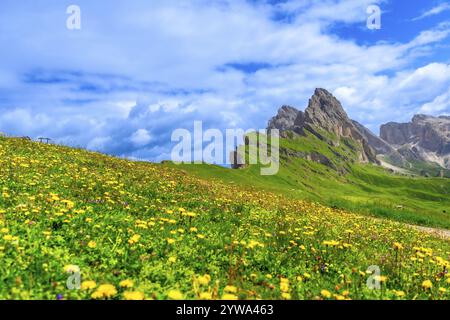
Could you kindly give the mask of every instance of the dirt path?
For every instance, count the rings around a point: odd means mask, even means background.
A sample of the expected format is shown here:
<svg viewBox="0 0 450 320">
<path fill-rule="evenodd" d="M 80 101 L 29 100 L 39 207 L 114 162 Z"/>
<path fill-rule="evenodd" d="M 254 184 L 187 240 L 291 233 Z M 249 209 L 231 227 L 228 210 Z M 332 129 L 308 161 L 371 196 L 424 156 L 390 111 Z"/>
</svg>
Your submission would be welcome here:
<svg viewBox="0 0 450 320">
<path fill-rule="evenodd" d="M 429 227 L 425 227 L 421 226 L 410 225 L 410 227 L 436 236 L 440 238 L 447 239 L 449 239 L 450 241 L 450 230 L 433 228 Z"/>
</svg>

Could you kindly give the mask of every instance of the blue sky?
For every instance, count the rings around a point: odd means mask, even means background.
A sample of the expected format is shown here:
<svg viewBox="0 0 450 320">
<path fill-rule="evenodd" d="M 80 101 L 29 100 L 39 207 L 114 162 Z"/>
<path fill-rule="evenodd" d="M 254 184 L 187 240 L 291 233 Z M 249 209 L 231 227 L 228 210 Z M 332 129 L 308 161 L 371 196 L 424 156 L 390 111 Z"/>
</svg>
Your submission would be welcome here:
<svg viewBox="0 0 450 320">
<path fill-rule="evenodd" d="M 1 0 L 0 8 L 0 131 L 12 135 L 36 137 L 47 136 L 58 142 L 121 156 L 158 161 L 170 157 L 172 131 L 177 128 L 192 128 L 194 120 L 203 120 L 205 128 L 263 128 L 281 105 L 287 104 L 304 109 L 315 87 L 323 87 L 334 93 L 342 102 L 350 116 L 377 132 L 380 124 L 390 121 L 409 121 L 416 112 L 437 115 L 450 114 L 450 2 L 435 0 L 408 1 L 404 0 L 289 0 L 283 1 L 229 0 L 211 1 L 201 0 L 179 1 L 155 0 L 101 1 Z M 367 7 L 374 4 L 379 5 L 382 11 L 382 25 L 380 30 L 370 30 L 366 27 Z M 66 25 L 66 8 L 73 3 L 81 8 L 81 30 L 67 30 Z"/>
</svg>

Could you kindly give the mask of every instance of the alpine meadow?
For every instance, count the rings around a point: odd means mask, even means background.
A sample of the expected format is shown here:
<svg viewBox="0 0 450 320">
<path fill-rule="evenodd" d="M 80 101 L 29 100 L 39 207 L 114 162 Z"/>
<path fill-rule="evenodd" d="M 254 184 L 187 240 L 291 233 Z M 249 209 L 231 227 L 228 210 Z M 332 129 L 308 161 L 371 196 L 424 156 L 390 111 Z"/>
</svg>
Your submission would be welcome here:
<svg viewBox="0 0 450 320">
<path fill-rule="evenodd" d="M 334 314 L 366 316 L 352 309 L 361 300 L 388 300 L 390 305 L 402 307 L 404 301 L 427 312 L 437 312 L 434 307 L 450 301 L 450 1 L 400 1 L 400 0 L 117 0 L 110 4 L 108 1 L 0 1 L 0 302 L 18 311 L 44 306 L 46 314 L 75 314 L 88 305 L 129 317 L 139 306 L 149 316 L 210 318 L 240 315 L 284 319 L 288 313 L 302 315 L 310 303 L 317 317 L 323 310 Z M 381 316 L 389 314 L 383 301 L 373 309 Z M 348 306 L 349 310 L 334 313 L 332 307 Z M 433 300 L 433 310 L 420 304 Z M 39 301 L 27 307 L 21 308 L 24 301 Z"/>
</svg>

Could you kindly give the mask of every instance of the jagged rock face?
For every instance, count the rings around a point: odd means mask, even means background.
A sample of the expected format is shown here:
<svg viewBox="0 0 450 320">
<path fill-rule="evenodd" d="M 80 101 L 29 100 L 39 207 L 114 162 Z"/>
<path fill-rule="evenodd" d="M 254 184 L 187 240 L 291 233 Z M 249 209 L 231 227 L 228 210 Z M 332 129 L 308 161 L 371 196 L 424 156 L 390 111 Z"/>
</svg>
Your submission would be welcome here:
<svg viewBox="0 0 450 320">
<path fill-rule="evenodd" d="M 382 139 L 393 145 L 416 144 L 421 147 L 440 154 L 445 154 L 450 153 L 450 117 L 443 116 L 439 117 L 435 117 L 423 115 L 415 115 L 411 123 L 396 123 L 392 122 L 381 126 L 380 134 Z"/>
<path fill-rule="evenodd" d="M 450 117 L 447 116 L 435 117 L 423 115 L 415 115 L 410 123 L 397 123 L 391 122 L 381 126 L 380 134 L 382 139 L 393 145 L 407 160 L 414 161 L 419 161 L 434 162 L 445 168 L 450 169 Z"/>
<path fill-rule="evenodd" d="M 376 154 L 377 155 L 382 155 L 387 156 L 393 166 L 394 165 L 400 167 L 404 167 L 408 166 L 408 162 L 404 156 L 392 146 L 388 143 L 373 133 L 368 129 L 358 122 L 353 120 L 353 122 L 358 129 L 362 134 Z"/>
<path fill-rule="evenodd" d="M 277 116 L 271 119 L 268 129 L 279 129 L 283 137 L 289 130 L 301 135 L 308 131 L 321 140 L 327 140 L 321 131 L 333 133 L 339 140 L 344 137 L 357 142 L 361 147 L 359 162 L 371 162 L 384 165 L 392 165 L 407 169 L 412 167 L 414 162 L 425 162 L 429 164 L 439 165 L 443 168 L 450 169 L 450 116 L 433 117 L 424 115 L 416 115 L 410 123 L 397 123 L 391 122 L 381 126 L 380 138 L 359 123 L 350 119 L 339 101 L 325 89 L 316 89 L 314 94 L 309 101 L 308 106 L 304 112 L 289 106 L 283 106 L 279 111 Z"/>
<path fill-rule="evenodd" d="M 314 125 L 327 131 L 332 132 L 339 136 L 348 136 L 352 133 L 350 132 L 354 127 L 344 110 L 340 102 L 332 95 L 324 89 L 316 89 L 314 94 L 310 100 L 308 106 L 305 111 L 305 122 L 309 124 Z"/>
<path fill-rule="evenodd" d="M 389 122 L 389 123 L 382 125 L 380 129 L 380 137 L 384 140 L 391 144 L 396 145 L 401 145 L 407 143 L 411 136 L 412 136 L 411 125 L 410 123 L 402 123 Z"/>
<path fill-rule="evenodd" d="M 368 142 L 349 117 L 348 117 L 341 104 L 331 93 L 324 89 L 316 89 L 314 94 L 311 98 L 304 113 L 292 107 L 284 106 L 280 109 L 277 116 L 271 119 L 269 123 L 268 129 L 276 128 L 282 131 L 293 131 L 301 134 L 305 129 L 317 136 L 320 139 L 324 139 L 317 129 L 324 130 L 335 134 L 339 139 L 343 137 L 352 139 L 361 144 L 362 150 L 360 157 L 360 162 L 373 162 L 378 163 L 375 153 L 370 146 Z"/>
<path fill-rule="evenodd" d="M 268 129 L 277 129 L 281 131 L 284 131 L 289 130 L 294 127 L 295 120 L 296 120 L 298 116 L 301 111 L 297 110 L 297 109 L 290 106 L 282 106 L 279 110 L 277 115 L 270 120 L 268 124 Z"/>
<path fill-rule="evenodd" d="M 361 144 L 362 150 L 360 157 L 360 162 L 371 162 L 378 163 L 375 153 L 370 146 L 367 140 L 348 116 L 344 110 L 340 102 L 330 93 L 324 89 L 316 89 L 314 94 L 310 100 L 307 108 L 306 109 L 303 123 L 313 128 L 319 128 L 335 134 L 339 138 L 346 137 L 354 140 Z"/>
<path fill-rule="evenodd" d="M 377 136 L 368 129 L 358 122 L 353 120 L 354 121 L 352 121 L 359 131 L 360 131 L 377 154 L 388 154 L 392 152 L 395 152 L 395 149 L 385 141 Z"/>
</svg>

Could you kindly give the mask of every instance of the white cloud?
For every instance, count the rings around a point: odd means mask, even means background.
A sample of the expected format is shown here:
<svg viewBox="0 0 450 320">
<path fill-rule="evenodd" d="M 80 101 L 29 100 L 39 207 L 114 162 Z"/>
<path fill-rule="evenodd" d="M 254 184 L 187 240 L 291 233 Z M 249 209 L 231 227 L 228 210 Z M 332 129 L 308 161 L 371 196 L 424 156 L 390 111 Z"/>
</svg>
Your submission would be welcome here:
<svg viewBox="0 0 450 320">
<path fill-rule="evenodd" d="M 130 138 L 131 141 L 135 146 L 140 147 L 144 146 L 151 142 L 152 138 L 149 132 L 145 129 L 138 129 L 138 130 L 134 132 Z"/>
<path fill-rule="evenodd" d="M 399 88 L 408 88 L 418 90 L 425 84 L 428 86 L 422 89 L 426 90 L 430 90 L 429 86 L 432 84 L 439 85 L 440 83 L 444 84 L 450 81 L 450 65 L 439 63 L 432 63 L 420 68 L 419 68 L 402 79 L 399 84 Z"/>
<path fill-rule="evenodd" d="M 0 13 L 0 44 L 2 48 L 0 71 L 0 130 L 19 135 L 44 135 L 66 143 L 138 158 L 160 159 L 162 154 L 169 154 L 170 134 L 174 128 L 189 127 L 194 120 L 203 120 L 206 126 L 222 128 L 237 126 L 244 128 L 262 128 L 281 104 L 289 104 L 304 108 L 315 87 L 324 87 L 334 92 L 351 116 L 364 123 L 378 124 L 390 120 L 402 120 L 443 94 L 449 86 L 449 65 L 425 62 L 419 68 L 414 62 L 417 57 L 431 52 L 449 36 L 450 26 L 445 23 L 421 32 L 413 39 L 404 43 L 386 42 L 362 45 L 329 33 L 329 27 L 335 23 L 357 23 L 364 27 L 367 16 L 366 9 L 369 4 L 381 4 L 385 1 L 301 0 L 284 1 L 271 6 L 268 2 L 194 0 L 188 1 L 132 1 L 119 0 L 108 6 L 85 0 L 78 1 L 83 16 L 82 30 L 72 33 L 65 28 L 63 11 L 51 1 L 41 0 L 39 5 L 11 1 L 3 4 Z M 250 63 L 263 64 L 259 70 L 245 72 L 232 64 L 245 65 Z M 290 19 L 274 19 L 275 14 Z"/>
<path fill-rule="evenodd" d="M 443 2 L 437 6 L 425 12 L 421 15 L 411 20 L 415 21 L 419 20 L 432 16 L 437 15 L 443 12 L 450 10 L 450 3 L 447 2 Z"/>
<path fill-rule="evenodd" d="M 448 114 L 450 113 L 450 88 L 447 92 L 437 97 L 432 101 L 425 104 L 420 108 L 420 112 L 423 113 L 435 115 L 438 115 L 443 113 Z"/>
<path fill-rule="evenodd" d="M 446 38 L 447 38 L 450 33 L 450 23 L 446 22 L 447 23 L 442 23 L 438 25 L 438 27 L 432 30 L 427 30 L 423 31 L 412 41 L 405 46 L 405 48 L 412 48 L 429 44 L 440 41 Z"/>
</svg>

